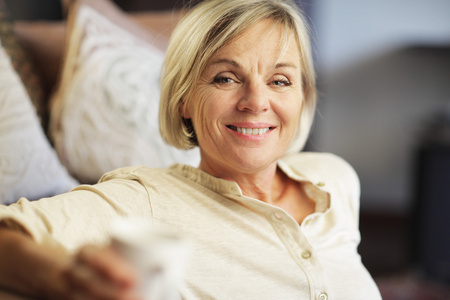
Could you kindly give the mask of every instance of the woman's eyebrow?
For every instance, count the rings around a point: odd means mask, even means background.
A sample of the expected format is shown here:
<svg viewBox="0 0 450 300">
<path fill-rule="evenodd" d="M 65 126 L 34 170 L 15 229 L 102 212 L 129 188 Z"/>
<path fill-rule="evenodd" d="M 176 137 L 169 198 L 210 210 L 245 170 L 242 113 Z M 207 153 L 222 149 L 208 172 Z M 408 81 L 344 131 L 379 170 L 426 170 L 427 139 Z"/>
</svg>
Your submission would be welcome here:
<svg viewBox="0 0 450 300">
<path fill-rule="evenodd" d="M 218 59 L 214 60 L 209 64 L 211 65 L 224 64 L 228 64 L 232 66 L 237 68 L 241 68 L 239 64 L 235 61 L 230 59 L 222 58 L 223 59 Z"/>
<path fill-rule="evenodd" d="M 214 60 L 208 65 L 211 66 L 212 66 L 220 64 L 227 64 L 239 69 L 241 68 L 240 64 L 234 60 L 225 58 L 221 58 Z M 274 69 L 287 68 L 299 69 L 298 68 L 298 66 L 296 64 L 289 62 L 278 62 L 274 67 Z"/>
<path fill-rule="evenodd" d="M 298 69 L 298 66 L 296 64 L 288 62 L 280 62 L 275 65 L 275 69 L 284 68 L 291 68 Z"/>
</svg>

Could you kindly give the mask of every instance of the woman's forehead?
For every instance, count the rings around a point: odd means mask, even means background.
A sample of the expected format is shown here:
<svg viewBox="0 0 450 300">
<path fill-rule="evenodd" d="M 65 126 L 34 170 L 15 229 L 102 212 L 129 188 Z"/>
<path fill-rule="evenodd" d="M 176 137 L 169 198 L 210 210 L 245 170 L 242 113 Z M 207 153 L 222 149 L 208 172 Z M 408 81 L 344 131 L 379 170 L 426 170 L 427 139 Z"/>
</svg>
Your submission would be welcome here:
<svg viewBox="0 0 450 300">
<path fill-rule="evenodd" d="M 294 67 L 300 67 L 300 56 L 298 46 L 292 32 L 284 33 L 285 28 L 279 24 L 270 20 L 263 20 L 249 27 L 241 34 L 222 47 L 214 53 L 207 63 L 208 67 L 220 64 L 227 64 L 231 66 L 238 67 L 249 60 L 253 59 L 265 62 L 274 66 L 282 64 Z"/>
<path fill-rule="evenodd" d="M 287 54 L 297 56 L 299 51 L 297 43 L 292 30 L 286 28 L 280 24 L 270 19 L 264 19 L 250 26 L 237 36 L 217 50 L 209 59 L 208 63 L 213 62 L 228 56 L 238 56 L 250 53 L 266 55 L 275 55 L 278 57 L 282 57 L 285 53 Z"/>
</svg>

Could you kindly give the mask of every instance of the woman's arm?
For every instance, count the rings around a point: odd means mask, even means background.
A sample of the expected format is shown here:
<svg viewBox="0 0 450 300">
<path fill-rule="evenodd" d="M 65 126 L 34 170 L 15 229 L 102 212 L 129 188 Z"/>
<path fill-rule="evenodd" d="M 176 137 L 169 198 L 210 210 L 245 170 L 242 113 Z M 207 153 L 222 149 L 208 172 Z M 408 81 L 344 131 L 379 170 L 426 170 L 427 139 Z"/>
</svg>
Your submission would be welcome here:
<svg viewBox="0 0 450 300">
<path fill-rule="evenodd" d="M 27 296 L 37 297 L 41 299 L 127 299 L 138 299 L 133 292 L 137 279 L 133 269 L 109 247 L 83 246 L 76 255 L 70 255 L 66 252 L 55 247 L 38 245 L 26 235 L 0 226 L 0 287 Z"/>
</svg>

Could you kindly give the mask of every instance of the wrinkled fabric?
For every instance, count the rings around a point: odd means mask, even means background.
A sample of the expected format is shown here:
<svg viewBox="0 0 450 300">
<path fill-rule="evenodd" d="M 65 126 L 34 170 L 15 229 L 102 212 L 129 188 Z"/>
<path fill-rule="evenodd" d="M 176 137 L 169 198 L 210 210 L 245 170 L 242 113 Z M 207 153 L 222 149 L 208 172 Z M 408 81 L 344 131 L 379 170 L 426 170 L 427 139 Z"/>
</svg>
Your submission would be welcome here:
<svg viewBox="0 0 450 300">
<path fill-rule="evenodd" d="M 98 185 L 80 186 L 70 193 L 34 202 L 21 199 L 18 204 L 0 208 L 0 219 L 8 221 L 10 225 L 18 224 L 39 243 L 46 243 L 51 239 L 72 251 L 86 242 L 108 242 L 108 225 L 117 216 L 143 217 L 151 221 L 155 229 L 175 231 L 192 242 L 193 250 L 189 261 L 184 288 L 180 292 L 185 299 L 381 299 L 379 291 L 370 275 L 362 264 L 357 248 L 361 238 L 358 227 L 360 190 L 358 177 L 352 168 L 342 159 L 330 154 L 314 153 L 300 153 L 280 160 L 278 166 L 291 178 L 302 183 L 306 193 L 316 204 L 316 212 L 307 216 L 300 225 L 282 209 L 244 195 L 237 183 L 216 178 L 198 169 L 184 165 L 174 165 L 167 169 L 154 169 L 143 167 L 124 168 L 105 174 Z"/>
</svg>

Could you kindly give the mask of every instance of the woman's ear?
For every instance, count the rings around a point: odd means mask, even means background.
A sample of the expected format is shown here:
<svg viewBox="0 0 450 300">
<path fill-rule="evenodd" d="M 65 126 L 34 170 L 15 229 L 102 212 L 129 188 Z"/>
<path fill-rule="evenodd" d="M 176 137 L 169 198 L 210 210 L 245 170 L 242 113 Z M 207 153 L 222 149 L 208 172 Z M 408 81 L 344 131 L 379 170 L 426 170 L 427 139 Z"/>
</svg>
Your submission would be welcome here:
<svg viewBox="0 0 450 300">
<path fill-rule="evenodd" d="M 181 116 L 185 119 L 191 119 L 191 116 L 189 112 L 188 106 L 186 105 L 186 101 L 183 99 L 180 106 L 180 110 Z"/>
</svg>

